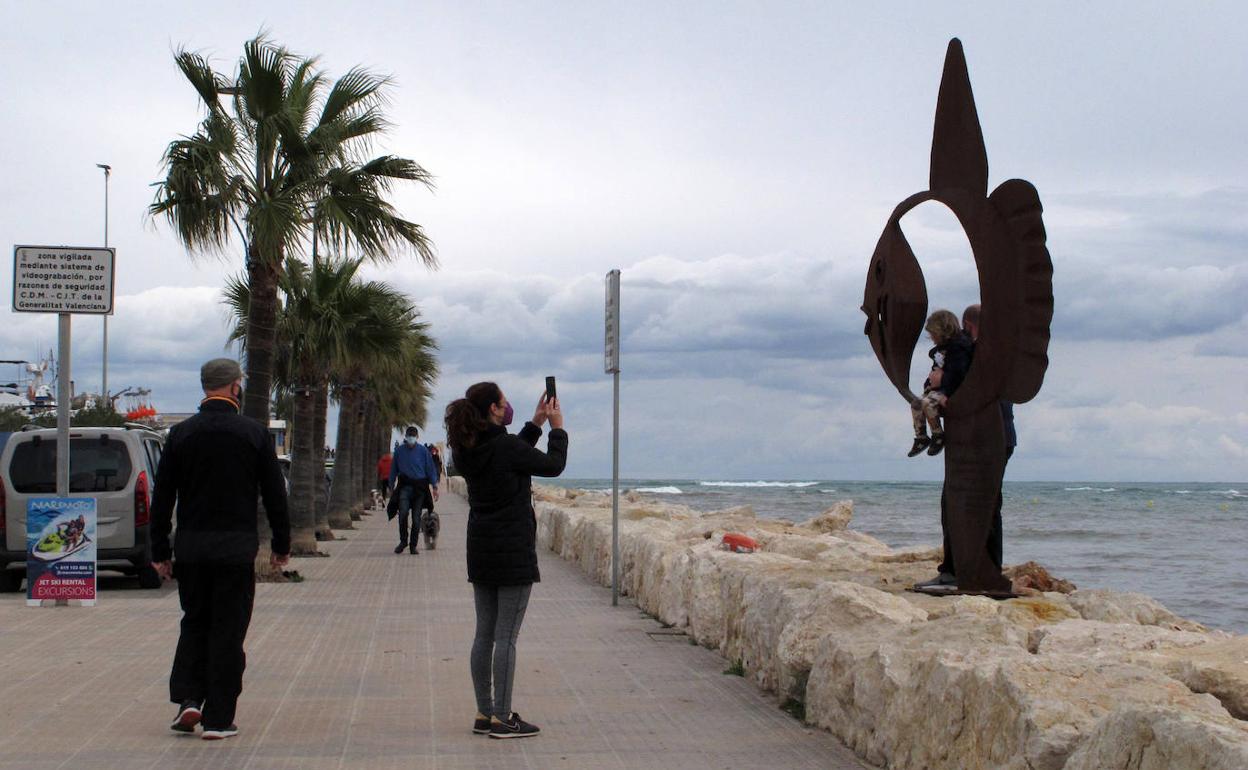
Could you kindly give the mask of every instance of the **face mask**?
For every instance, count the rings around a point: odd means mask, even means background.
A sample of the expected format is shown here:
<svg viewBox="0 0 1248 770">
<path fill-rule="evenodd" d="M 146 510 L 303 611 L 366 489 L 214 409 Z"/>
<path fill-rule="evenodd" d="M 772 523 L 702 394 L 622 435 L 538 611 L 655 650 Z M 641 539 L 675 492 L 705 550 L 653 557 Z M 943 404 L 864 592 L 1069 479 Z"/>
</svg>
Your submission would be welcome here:
<svg viewBox="0 0 1248 770">
<path fill-rule="evenodd" d="M 502 421 L 502 426 L 507 426 L 511 424 L 514 416 L 514 411 L 509 401 L 506 405 Z"/>
<path fill-rule="evenodd" d="M 404 440 L 406 444 L 410 447 L 416 445 L 417 441 L 417 437 L 411 436 L 407 436 Z"/>
</svg>

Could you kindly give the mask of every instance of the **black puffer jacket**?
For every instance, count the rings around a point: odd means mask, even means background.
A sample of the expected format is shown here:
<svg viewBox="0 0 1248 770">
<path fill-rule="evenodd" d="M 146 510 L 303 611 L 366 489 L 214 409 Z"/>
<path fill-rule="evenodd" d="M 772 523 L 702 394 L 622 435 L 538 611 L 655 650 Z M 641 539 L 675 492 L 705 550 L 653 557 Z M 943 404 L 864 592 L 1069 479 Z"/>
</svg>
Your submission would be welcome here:
<svg viewBox="0 0 1248 770">
<path fill-rule="evenodd" d="M 470 509 L 467 533 L 467 564 L 469 582 L 496 585 L 523 585 L 540 581 L 536 550 L 536 522 L 531 493 L 531 476 L 557 477 L 565 467 L 568 442 L 567 433 L 561 429 L 552 429 L 549 434 L 547 452 L 534 448 L 542 430 L 528 421 L 517 435 L 508 434 L 502 426 L 494 426 L 480 434 L 474 447 L 453 452 L 454 465 L 463 475 L 467 483 Z"/>
<path fill-rule="evenodd" d="M 153 561 L 168 561 L 172 550 L 181 562 L 250 564 L 258 552 L 257 499 L 262 496 L 272 534 L 271 549 L 278 554 L 290 553 L 290 527 L 284 483 L 269 431 L 259 421 L 239 415 L 234 402 L 216 397 L 203 400 L 198 414 L 172 427 L 160 461 L 151 512 Z M 177 532 L 171 549 L 169 539 L 175 502 L 177 506 Z"/>
</svg>

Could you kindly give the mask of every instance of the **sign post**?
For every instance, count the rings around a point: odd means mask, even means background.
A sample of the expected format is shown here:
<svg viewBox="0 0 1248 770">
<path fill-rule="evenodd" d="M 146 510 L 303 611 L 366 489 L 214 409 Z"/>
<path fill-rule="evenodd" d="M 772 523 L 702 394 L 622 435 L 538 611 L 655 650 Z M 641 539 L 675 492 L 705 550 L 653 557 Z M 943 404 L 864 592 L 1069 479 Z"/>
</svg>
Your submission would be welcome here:
<svg viewBox="0 0 1248 770">
<path fill-rule="evenodd" d="M 43 516 L 49 511 L 73 508 L 88 501 L 69 497 L 70 456 L 71 358 L 71 317 L 73 313 L 107 315 L 113 312 L 115 249 L 88 247 L 14 246 L 13 312 L 56 313 L 58 317 L 56 497 L 32 500 L 27 512 L 28 539 L 32 536 L 32 515 Z M 57 523 L 62 530 L 46 532 L 41 528 L 34 543 L 28 542 L 28 603 L 39 604 L 42 598 L 66 599 L 75 598 L 93 606 L 95 599 L 95 502 L 91 499 L 89 535 L 85 508 L 79 516 Z M 36 579 L 41 575 L 55 573 L 61 581 L 61 573 L 39 567 L 71 556 L 63 551 L 37 551 L 38 547 L 57 548 L 58 537 L 62 545 L 73 550 L 74 560 L 65 562 L 67 573 L 85 573 L 78 553 L 90 554 L 90 596 L 65 594 L 37 596 L 35 590 Z M 36 514 L 35 503 L 43 503 L 42 514 Z M 85 588 L 75 592 L 85 594 Z M 52 555 L 59 559 L 43 558 Z"/>
<path fill-rule="evenodd" d="M 612 605 L 617 607 L 619 595 L 619 425 L 620 324 L 619 308 L 620 302 L 620 271 L 616 269 L 606 274 L 604 362 L 604 372 L 613 375 L 613 464 L 612 489 Z"/>
</svg>

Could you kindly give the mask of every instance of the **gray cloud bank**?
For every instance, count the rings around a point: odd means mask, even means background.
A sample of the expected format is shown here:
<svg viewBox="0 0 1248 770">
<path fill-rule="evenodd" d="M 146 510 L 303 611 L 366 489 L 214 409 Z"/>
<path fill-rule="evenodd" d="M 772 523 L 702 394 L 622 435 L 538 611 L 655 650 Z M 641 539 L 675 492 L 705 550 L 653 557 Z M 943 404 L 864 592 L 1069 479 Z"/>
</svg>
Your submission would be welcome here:
<svg viewBox="0 0 1248 770">
<path fill-rule="evenodd" d="M 631 476 L 868 478 L 939 477 L 939 463 L 918 464 L 903 457 L 910 423 L 906 405 L 890 390 L 862 335 L 861 292 L 869 243 L 860 256 L 831 258 L 797 254 L 722 255 L 695 261 L 656 256 L 623 266 L 623 469 Z M 1158 223 L 1155 239 L 1127 229 L 1136 246 L 1125 252 L 1112 235 L 1124 231 L 1121 219 L 1061 201 L 1047 219 L 1055 267 L 1056 314 L 1049 377 L 1039 398 L 1018 410 L 1022 447 L 1010 471 L 1014 478 L 1243 480 L 1248 477 L 1248 409 L 1241 398 L 1248 369 L 1248 260 L 1231 224 L 1226 238 L 1203 238 L 1199 249 L 1186 249 L 1183 235 L 1153 215 L 1161 208 L 1177 223 L 1208 209 L 1203 196 L 1181 200 L 1123 199 L 1114 203 L 1123 218 Z M 523 416 L 546 374 L 558 374 L 573 434 L 571 476 L 602 477 L 610 468 L 610 386 L 602 367 L 604 275 L 566 277 L 487 271 L 430 273 L 405 264 L 368 269 L 404 289 L 416 300 L 439 341 L 444 371 L 427 436 L 438 438 L 440 409 L 474 380 L 493 379 L 504 385 Z M 119 298 L 111 330 L 110 384 L 151 386 L 157 406 L 169 411 L 191 410 L 197 401 L 196 368 L 225 349 L 226 315 L 216 287 L 159 287 Z M 925 267 L 933 305 L 958 309 L 975 298 L 973 264 L 951 217 L 935 208 L 904 223 Z M 55 345 L 55 317 L 13 314 L 0 335 L 7 356 L 30 357 Z M 75 378 L 82 390 L 98 386 L 99 319 L 75 317 Z M 912 371 L 917 384 L 927 363 L 921 345 Z"/>
</svg>

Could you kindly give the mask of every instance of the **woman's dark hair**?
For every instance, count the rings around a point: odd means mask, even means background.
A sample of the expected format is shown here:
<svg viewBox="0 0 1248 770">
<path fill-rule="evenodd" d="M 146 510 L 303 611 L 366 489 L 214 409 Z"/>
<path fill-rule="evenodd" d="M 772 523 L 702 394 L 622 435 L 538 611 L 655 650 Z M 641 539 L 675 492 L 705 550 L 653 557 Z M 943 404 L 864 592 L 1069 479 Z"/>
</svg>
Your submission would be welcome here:
<svg viewBox="0 0 1248 770">
<path fill-rule="evenodd" d="M 490 423 L 488 417 L 490 407 L 502 400 L 502 391 L 494 382 L 480 382 L 469 387 L 465 393 L 465 397 L 451 402 L 446 408 L 444 422 L 448 443 L 453 452 L 471 448 L 475 445 L 478 435 L 489 427 Z"/>
</svg>

